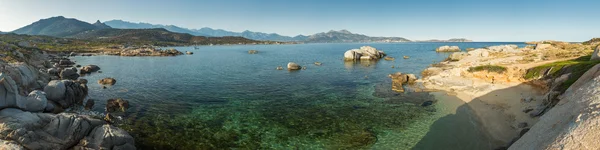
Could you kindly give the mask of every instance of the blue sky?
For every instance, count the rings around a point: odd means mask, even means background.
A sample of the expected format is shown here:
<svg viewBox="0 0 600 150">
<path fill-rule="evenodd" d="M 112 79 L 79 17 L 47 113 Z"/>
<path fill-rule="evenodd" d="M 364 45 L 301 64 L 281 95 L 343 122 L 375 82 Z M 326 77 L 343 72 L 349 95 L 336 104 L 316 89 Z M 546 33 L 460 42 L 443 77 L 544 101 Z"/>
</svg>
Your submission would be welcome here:
<svg viewBox="0 0 600 150">
<path fill-rule="evenodd" d="M 118 19 L 135 22 L 146 22 L 156 24 L 171 24 L 188 28 L 197 28 L 208 27 L 236 31 L 249 30 L 293 36 L 299 34 L 307 35 L 332 30 L 346 29 L 352 32 L 375 36 L 396 36 L 417 40 L 462 37 L 479 41 L 521 41 L 544 40 L 582 41 L 600 36 L 598 13 L 599 0 L 428 0 L 318 0 L 211 0 L 171 0 L 167 1 L 149 0 L 142 1 L 124 0 L 81 1 L 71 0 L 0 0 L 0 31 L 11 31 L 43 18 L 55 16 L 63 16 L 90 22 Z"/>
</svg>

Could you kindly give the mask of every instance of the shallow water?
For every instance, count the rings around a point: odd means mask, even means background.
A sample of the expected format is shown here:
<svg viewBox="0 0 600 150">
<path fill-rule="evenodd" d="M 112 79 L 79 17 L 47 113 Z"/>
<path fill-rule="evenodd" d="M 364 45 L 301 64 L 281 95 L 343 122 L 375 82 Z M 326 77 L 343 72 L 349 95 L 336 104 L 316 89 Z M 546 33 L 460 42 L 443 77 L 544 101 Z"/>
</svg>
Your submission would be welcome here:
<svg viewBox="0 0 600 150">
<path fill-rule="evenodd" d="M 117 78 L 117 84 L 106 89 L 95 83 L 90 82 L 90 98 L 97 100 L 94 110 L 102 112 L 108 98 L 123 98 L 130 101 L 131 108 L 127 111 L 126 121 L 121 126 L 135 136 L 138 147 L 148 149 L 194 149 L 231 148 L 254 149 L 258 148 L 279 149 L 411 149 L 428 149 L 437 147 L 425 146 L 443 139 L 435 138 L 457 133 L 438 130 L 437 126 L 449 121 L 438 121 L 458 111 L 464 112 L 459 100 L 449 98 L 430 107 L 419 106 L 422 101 L 434 100 L 434 96 L 427 93 L 385 94 L 374 94 L 376 89 L 384 89 L 389 83 L 388 74 L 398 72 L 418 74 L 430 64 L 445 59 L 449 53 L 436 53 L 433 49 L 445 45 L 457 45 L 462 48 L 498 45 L 508 43 L 395 43 L 391 44 L 321 44 L 275 45 L 205 46 L 197 50 L 192 47 L 174 47 L 181 51 L 192 51 L 196 54 L 173 57 L 124 57 L 112 56 L 74 57 L 77 63 L 83 65 L 92 64 L 99 65 L 103 73 L 96 73 L 82 77 L 94 82 L 105 77 Z M 487 140 L 467 113 L 460 114 L 467 114 L 452 120 L 450 124 L 464 126 L 459 133 L 465 132 L 464 137 L 444 141 L 458 141 L 461 149 L 489 149 L 489 144 L 466 144 L 470 140 Z M 344 51 L 368 45 L 384 51 L 390 56 L 395 57 L 395 61 L 379 61 L 375 63 L 347 63 L 342 60 Z M 289 61 L 305 66 L 306 70 L 294 71 L 276 70 L 277 65 L 285 67 Z M 259 50 L 258 54 L 247 54 L 250 49 Z M 322 66 L 313 65 L 318 61 Z M 401 59 L 405 55 L 411 59 Z M 429 132 L 431 128 L 436 134 Z"/>
</svg>

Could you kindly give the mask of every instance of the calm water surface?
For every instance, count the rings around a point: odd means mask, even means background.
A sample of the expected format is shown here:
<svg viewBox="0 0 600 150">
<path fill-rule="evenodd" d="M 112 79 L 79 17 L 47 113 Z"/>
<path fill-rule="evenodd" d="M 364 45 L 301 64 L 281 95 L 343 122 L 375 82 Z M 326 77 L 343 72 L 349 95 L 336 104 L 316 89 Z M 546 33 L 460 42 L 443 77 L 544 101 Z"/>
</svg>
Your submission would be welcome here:
<svg viewBox="0 0 600 150">
<path fill-rule="evenodd" d="M 440 100 L 432 107 L 420 107 L 421 102 L 434 99 L 430 93 L 391 93 L 388 74 L 397 72 L 419 74 L 426 67 L 447 57 L 448 53 L 435 53 L 435 48 L 445 45 L 457 45 L 464 49 L 470 47 L 474 48 L 504 44 L 516 44 L 523 47 L 523 43 L 395 43 L 391 44 L 317 44 L 281 45 L 202 46 L 199 50 L 192 47 L 174 47 L 181 51 L 193 51 L 195 55 L 186 55 L 174 57 L 127 57 L 111 56 L 75 57 L 77 63 L 83 65 L 92 64 L 99 65 L 103 73 L 97 73 L 82 77 L 94 82 L 105 77 L 117 78 L 117 84 L 106 89 L 95 83 L 90 83 L 90 98 L 97 100 L 95 111 L 103 112 L 105 101 L 110 98 L 123 98 L 130 101 L 131 108 L 127 112 L 125 123 L 121 125 L 133 135 L 139 148 L 150 149 L 218 149 L 226 148 L 255 149 L 432 149 L 446 148 L 475 149 L 490 149 L 493 145 L 482 132 L 478 130 L 476 121 L 468 115 L 470 110 L 458 99 Z M 393 61 L 381 60 L 375 63 L 349 63 L 342 60 L 344 51 L 369 45 L 381 50 L 397 59 Z M 308 68 L 300 71 L 275 70 L 277 66 L 285 67 L 288 62 L 295 62 Z M 247 54 L 250 49 L 259 50 L 258 54 Z M 323 66 L 315 66 L 313 62 L 321 62 Z M 411 59 L 401 59 L 405 55 Z"/>
</svg>

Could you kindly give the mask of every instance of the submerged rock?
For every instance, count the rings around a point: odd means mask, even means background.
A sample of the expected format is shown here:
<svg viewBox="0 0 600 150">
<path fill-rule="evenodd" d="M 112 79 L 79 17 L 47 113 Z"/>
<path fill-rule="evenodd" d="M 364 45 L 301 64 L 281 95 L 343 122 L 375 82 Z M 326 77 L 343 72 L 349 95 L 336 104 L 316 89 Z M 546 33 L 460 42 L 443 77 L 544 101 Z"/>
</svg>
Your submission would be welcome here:
<svg viewBox="0 0 600 150">
<path fill-rule="evenodd" d="M 111 99 L 107 100 L 106 109 L 107 112 L 111 113 L 120 111 L 121 112 L 125 112 L 129 107 L 129 102 L 120 98 L 116 98 L 118 99 Z"/>
<path fill-rule="evenodd" d="M 383 58 L 385 59 L 383 60 L 392 61 L 396 59 L 393 57 L 387 56 Z"/>
<path fill-rule="evenodd" d="M 88 99 L 84 107 L 84 109 L 89 110 L 91 110 L 93 107 L 95 103 L 96 102 L 92 99 Z"/>
<path fill-rule="evenodd" d="M 248 54 L 257 54 L 259 52 L 256 50 L 250 50 L 249 49 Z"/>
<path fill-rule="evenodd" d="M 190 51 L 186 51 L 186 54 L 189 55 L 193 55 L 194 53 Z"/>
<path fill-rule="evenodd" d="M 426 101 L 421 104 L 422 108 L 423 107 L 429 106 L 433 104 L 433 101 L 429 100 L 431 101 Z"/>
<path fill-rule="evenodd" d="M 314 64 L 317 66 L 321 66 L 323 64 L 320 62 L 315 62 Z"/>
<path fill-rule="evenodd" d="M 404 59 L 409 59 L 411 57 L 407 56 L 403 56 Z"/>
<path fill-rule="evenodd" d="M 416 75 L 412 74 L 403 74 L 399 72 L 396 73 L 388 75 L 392 80 L 392 90 L 396 91 L 397 92 L 404 92 L 404 90 L 403 85 L 407 83 L 410 84 L 414 83 L 417 79 Z"/>
<path fill-rule="evenodd" d="M 117 82 L 116 79 L 112 78 L 103 78 L 105 79 L 98 80 L 98 83 L 101 85 L 113 85 Z"/>
<path fill-rule="evenodd" d="M 281 66 L 279 66 L 275 69 L 278 70 L 283 70 L 283 67 Z"/>
</svg>

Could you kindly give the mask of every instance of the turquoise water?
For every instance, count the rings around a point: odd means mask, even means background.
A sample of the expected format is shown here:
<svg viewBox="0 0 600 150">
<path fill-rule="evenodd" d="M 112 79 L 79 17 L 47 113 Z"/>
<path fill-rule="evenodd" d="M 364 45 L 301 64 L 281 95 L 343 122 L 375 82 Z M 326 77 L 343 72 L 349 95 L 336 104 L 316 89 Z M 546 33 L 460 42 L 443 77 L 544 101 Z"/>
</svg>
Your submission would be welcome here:
<svg viewBox="0 0 600 150">
<path fill-rule="evenodd" d="M 94 82 L 90 82 L 90 98 L 97 100 L 94 110 L 103 112 L 107 98 L 123 98 L 130 101 L 131 108 L 127 111 L 124 123 L 119 126 L 128 130 L 136 139 L 138 147 L 146 149 L 221 149 L 225 148 L 258 149 L 432 149 L 444 147 L 428 146 L 441 140 L 461 142 L 472 140 L 487 140 L 469 115 L 450 120 L 449 124 L 464 125 L 466 136 L 455 139 L 442 139 L 446 132 L 444 128 L 434 134 L 429 130 L 446 123 L 439 120 L 459 111 L 468 113 L 468 108 L 462 107 L 459 100 L 449 100 L 437 103 L 431 107 L 420 107 L 421 102 L 435 99 L 430 93 L 392 93 L 388 74 L 398 72 L 418 74 L 433 62 L 437 62 L 447 57 L 448 53 L 436 53 L 433 49 L 445 45 L 457 45 L 462 48 L 491 46 L 511 43 L 395 43 L 391 44 L 316 44 L 280 45 L 201 46 L 199 50 L 192 47 L 174 47 L 181 51 L 193 51 L 195 55 L 186 55 L 174 57 L 126 57 L 112 56 L 74 57 L 80 65 L 94 64 L 100 66 L 103 73 L 96 73 L 82 77 L 91 81 L 111 76 L 117 80 L 116 85 L 104 89 Z M 384 51 L 390 56 L 395 57 L 395 61 L 379 61 L 375 63 L 349 63 L 342 60 L 344 51 L 368 45 Z M 289 62 L 295 62 L 308 68 L 300 71 L 275 70 L 277 66 L 285 66 Z M 461 149 L 490 149 L 489 144 L 459 144 Z M 247 54 L 250 49 L 259 50 L 258 54 Z M 315 66 L 313 62 L 321 62 L 322 66 Z M 411 59 L 401 59 L 405 55 Z M 447 134 L 458 134 L 454 131 Z"/>
</svg>

